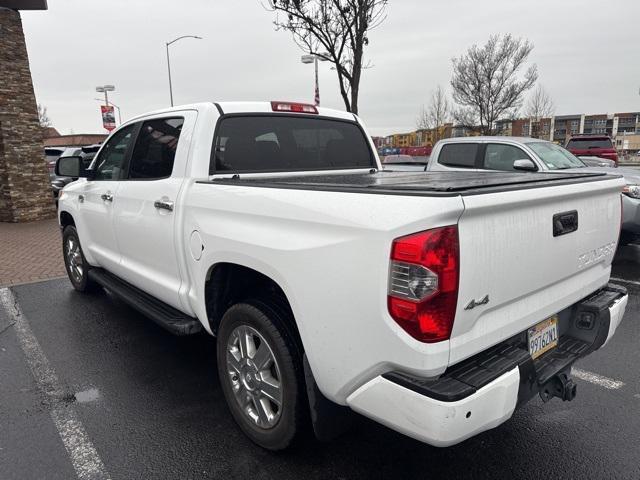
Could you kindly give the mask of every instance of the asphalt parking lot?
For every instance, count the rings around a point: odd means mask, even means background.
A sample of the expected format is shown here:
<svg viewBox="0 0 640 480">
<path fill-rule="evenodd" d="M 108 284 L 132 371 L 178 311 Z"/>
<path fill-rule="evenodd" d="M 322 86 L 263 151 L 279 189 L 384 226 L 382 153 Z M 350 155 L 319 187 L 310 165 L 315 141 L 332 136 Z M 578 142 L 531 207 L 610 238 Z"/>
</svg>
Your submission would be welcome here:
<svg viewBox="0 0 640 480">
<path fill-rule="evenodd" d="M 288 452 L 273 454 L 256 447 L 240 433 L 227 411 L 214 368 L 215 343 L 205 335 L 185 338 L 174 337 L 105 292 L 85 297 L 74 292 L 66 279 L 0 289 L 0 358 L 0 479 L 145 478 L 281 478 L 286 479 L 369 478 L 640 478 L 640 370 L 637 365 L 640 336 L 640 245 L 619 250 L 612 275 L 630 289 L 631 295 L 625 318 L 611 344 L 580 362 L 577 399 L 569 404 L 556 399 L 545 405 L 538 398 L 516 412 L 510 422 L 452 448 L 439 449 L 424 445 L 360 417 L 352 431 L 327 445 L 308 438 Z"/>
</svg>

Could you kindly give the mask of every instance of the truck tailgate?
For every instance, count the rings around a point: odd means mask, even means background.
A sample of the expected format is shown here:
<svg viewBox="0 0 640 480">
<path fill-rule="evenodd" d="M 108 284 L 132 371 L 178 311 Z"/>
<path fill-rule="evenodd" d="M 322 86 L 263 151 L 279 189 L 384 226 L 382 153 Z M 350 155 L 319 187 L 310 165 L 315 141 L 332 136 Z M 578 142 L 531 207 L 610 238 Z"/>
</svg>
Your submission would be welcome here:
<svg viewBox="0 0 640 480">
<path fill-rule="evenodd" d="M 622 179 L 611 177 L 603 181 L 462 196 L 465 208 L 459 222 L 460 252 L 460 278 L 457 311 L 450 342 L 450 364 L 456 363 L 519 333 L 576 302 L 607 283 L 620 229 Z M 564 221 L 565 227 L 554 232 L 554 215 L 557 227 Z M 577 228 L 574 232 L 571 223 L 577 214 Z"/>
</svg>

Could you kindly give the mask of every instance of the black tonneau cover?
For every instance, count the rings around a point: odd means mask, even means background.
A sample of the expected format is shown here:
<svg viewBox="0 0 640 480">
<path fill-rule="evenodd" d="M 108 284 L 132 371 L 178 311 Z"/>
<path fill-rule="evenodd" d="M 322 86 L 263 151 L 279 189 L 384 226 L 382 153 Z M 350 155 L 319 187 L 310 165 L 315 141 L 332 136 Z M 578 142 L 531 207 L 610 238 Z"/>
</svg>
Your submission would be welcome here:
<svg viewBox="0 0 640 480">
<path fill-rule="evenodd" d="M 200 183 L 235 185 L 254 187 L 349 192 L 375 194 L 433 196 L 448 196 L 482 194 L 486 193 L 553 186 L 605 180 L 613 176 L 602 173 L 562 173 L 500 172 L 407 172 L 377 171 L 373 173 L 358 173 L 256 177 L 244 177 L 237 175 L 231 178 L 220 178 Z"/>
</svg>

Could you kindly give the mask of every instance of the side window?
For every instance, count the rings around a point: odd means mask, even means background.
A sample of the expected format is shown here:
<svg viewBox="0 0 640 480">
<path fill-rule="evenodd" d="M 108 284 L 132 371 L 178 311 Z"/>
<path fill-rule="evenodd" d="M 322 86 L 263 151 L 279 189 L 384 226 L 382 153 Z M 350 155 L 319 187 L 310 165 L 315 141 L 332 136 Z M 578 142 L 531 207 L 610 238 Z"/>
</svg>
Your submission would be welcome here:
<svg viewBox="0 0 640 480">
<path fill-rule="evenodd" d="M 172 172 L 177 147 L 184 119 L 179 117 L 148 120 L 143 123 L 136 141 L 131 158 L 128 179 L 158 179 L 170 177 Z"/>
<path fill-rule="evenodd" d="M 505 171 L 514 171 L 513 164 L 515 160 L 530 159 L 530 157 L 521 149 L 515 146 L 503 144 L 488 144 L 485 151 L 483 167 L 487 169 Z"/>
<path fill-rule="evenodd" d="M 455 167 L 476 168 L 476 158 L 479 146 L 479 144 L 473 143 L 460 143 L 458 144 L 446 144 L 441 148 L 438 159 L 438 163 L 448 166 Z"/>
<path fill-rule="evenodd" d="M 120 180 L 122 177 L 123 169 L 127 151 L 134 135 L 137 124 L 133 124 L 123 128 L 118 131 L 109 139 L 100 152 L 94 163 L 95 174 L 92 180 Z"/>
</svg>

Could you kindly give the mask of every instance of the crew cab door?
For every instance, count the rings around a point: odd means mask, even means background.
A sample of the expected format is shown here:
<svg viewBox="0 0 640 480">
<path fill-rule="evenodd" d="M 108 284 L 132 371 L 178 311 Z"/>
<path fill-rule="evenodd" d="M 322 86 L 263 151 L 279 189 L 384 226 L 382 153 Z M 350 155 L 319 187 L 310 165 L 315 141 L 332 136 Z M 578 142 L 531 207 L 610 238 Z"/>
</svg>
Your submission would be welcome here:
<svg viewBox="0 0 640 480">
<path fill-rule="evenodd" d="M 169 115 L 152 117 L 143 121 L 130 157 L 125 179 L 121 183 L 118 193 L 118 206 L 114 214 L 115 236 L 120 247 L 121 259 L 119 274 L 125 280 L 162 301 L 180 309 L 179 291 L 181 284 L 178 251 L 176 244 L 178 236 L 176 219 L 179 194 L 183 181 L 189 149 L 190 133 L 195 121 L 196 111 L 173 112 Z"/>
<path fill-rule="evenodd" d="M 103 267 L 117 274 L 120 261 L 120 254 L 113 227 L 113 213 L 118 204 L 117 191 L 125 168 L 126 160 L 132 145 L 138 125 L 132 124 L 124 127 L 113 134 L 101 149 L 93 163 L 94 174 L 84 183 L 83 188 L 79 193 L 79 209 L 81 220 L 77 225 L 83 249 L 88 250 L 92 257 Z"/>
</svg>

